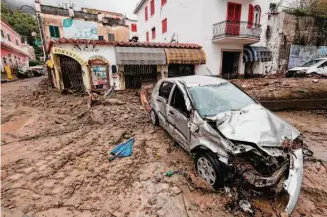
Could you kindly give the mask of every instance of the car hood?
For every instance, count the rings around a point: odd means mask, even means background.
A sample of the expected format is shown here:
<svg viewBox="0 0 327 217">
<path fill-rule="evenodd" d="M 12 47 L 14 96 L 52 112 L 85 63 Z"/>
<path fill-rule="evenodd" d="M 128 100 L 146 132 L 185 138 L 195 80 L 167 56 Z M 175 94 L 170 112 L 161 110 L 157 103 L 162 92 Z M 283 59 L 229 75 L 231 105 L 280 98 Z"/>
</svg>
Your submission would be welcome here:
<svg viewBox="0 0 327 217">
<path fill-rule="evenodd" d="M 293 140 L 299 136 L 300 132 L 294 127 L 274 114 L 270 111 L 263 107 L 259 104 L 253 104 L 239 111 L 231 111 L 219 114 L 215 118 L 218 122 L 222 123 L 218 126 L 218 130 L 227 138 L 231 140 L 248 142 L 257 144 L 260 147 L 282 147 L 283 143 L 286 139 Z"/>
<path fill-rule="evenodd" d="M 306 70 L 310 67 L 294 67 L 296 68 L 292 68 L 287 71 L 297 71 Z"/>
</svg>

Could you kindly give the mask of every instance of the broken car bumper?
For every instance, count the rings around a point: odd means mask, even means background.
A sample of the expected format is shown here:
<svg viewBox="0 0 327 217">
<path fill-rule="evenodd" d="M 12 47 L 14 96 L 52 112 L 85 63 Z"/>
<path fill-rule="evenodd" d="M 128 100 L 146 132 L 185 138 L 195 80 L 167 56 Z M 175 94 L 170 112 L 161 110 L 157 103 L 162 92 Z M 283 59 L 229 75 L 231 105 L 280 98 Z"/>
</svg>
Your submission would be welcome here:
<svg viewBox="0 0 327 217">
<path fill-rule="evenodd" d="M 303 150 L 301 149 L 296 149 L 291 156 L 290 163 L 290 167 L 288 179 L 284 182 L 284 189 L 288 192 L 289 196 L 289 201 L 285 210 L 285 212 L 289 214 L 290 215 L 293 211 L 297 202 L 300 192 L 302 184 L 303 176 Z"/>
</svg>

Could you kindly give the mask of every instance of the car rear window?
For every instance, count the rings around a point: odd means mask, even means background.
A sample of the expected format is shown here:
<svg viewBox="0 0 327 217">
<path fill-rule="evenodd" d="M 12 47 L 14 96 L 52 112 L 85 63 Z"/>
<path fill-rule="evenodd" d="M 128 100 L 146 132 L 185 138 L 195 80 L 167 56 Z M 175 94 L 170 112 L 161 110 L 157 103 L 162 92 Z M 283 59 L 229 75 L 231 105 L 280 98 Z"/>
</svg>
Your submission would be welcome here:
<svg viewBox="0 0 327 217">
<path fill-rule="evenodd" d="M 169 96 L 174 84 L 169 82 L 163 82 L 161 86 L 160 87 L 159 92 L 159 96 L 160 96 L 166 99 L 167 101 L 169 97 Z"/>
</svg>

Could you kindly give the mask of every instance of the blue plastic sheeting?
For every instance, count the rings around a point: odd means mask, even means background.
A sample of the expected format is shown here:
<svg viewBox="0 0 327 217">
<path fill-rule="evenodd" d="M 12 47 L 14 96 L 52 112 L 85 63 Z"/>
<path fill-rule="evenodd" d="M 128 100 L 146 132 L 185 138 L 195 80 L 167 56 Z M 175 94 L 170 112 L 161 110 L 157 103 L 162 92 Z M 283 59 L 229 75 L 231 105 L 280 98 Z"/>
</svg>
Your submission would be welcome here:
<svg viewBox="0 0 327 217">
<path fill-rule="evenodd" d="M 112 160 L 117 157 L 123 158 L 121 157 L 127 157 L 132 155 L 134 142 L 135 140 L 133 136 L 132 138 L 131 138 L 125 142 L 118 145 L 109 153 L 113 155 L 109 160 Z"/>
</svg>

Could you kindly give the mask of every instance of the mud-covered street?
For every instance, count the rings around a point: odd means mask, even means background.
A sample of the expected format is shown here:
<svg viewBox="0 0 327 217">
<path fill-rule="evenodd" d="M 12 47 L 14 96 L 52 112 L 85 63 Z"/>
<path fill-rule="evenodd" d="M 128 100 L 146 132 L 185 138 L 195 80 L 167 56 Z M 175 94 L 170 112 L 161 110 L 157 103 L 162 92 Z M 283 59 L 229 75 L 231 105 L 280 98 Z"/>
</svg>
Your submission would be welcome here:
<svg viewBox="0 0 327 217">
<path fill-rule="evenodd" d="M 238 209 L 230 211 L 227 206 L 232 199 L 223 191 L 215 191 L 197 176 L 191 156 L 175 143 L 165 131 L 158 127 L 153 126 L 135 91 L 116 91 L 111 98 L 105 100 L 87 109 L 88 96 L 70 94 L 64 95 L 55 90 L 48 88 L 45 77 L 42 77 L 2 84 L 1 103 L 2 138 L 1 155 L 2 166 L 1 171 L 2 193 L 1 216 L 154 216 L 184 217 L 227 216 L 248 216 Z M 285 111 L 278 114 L 299 129 L 305 135 L 305 142 L 314 153 L 315 159 L 305 161 L 304 180 L 300 197 L 292 216 L 326 216 L 327 210 L 327 113 L 323 111 Z M 282 199 L 270 199 L 259 197 L 250 201 L 255 211 L 254 216 L 279 216 L 285 205 Z M 132 157 L 118 158 L 109 162 L 108 154 L 116 145 L 132 136 L 136 138 Z M 185 174 L 176 174 L 170 177 L 164 175 L 168 171 L 181 171 Z"/>
</svg>

